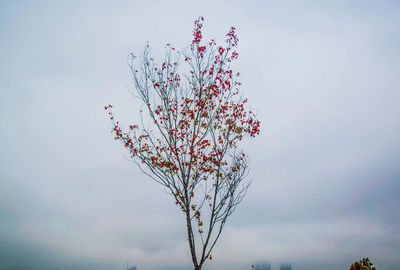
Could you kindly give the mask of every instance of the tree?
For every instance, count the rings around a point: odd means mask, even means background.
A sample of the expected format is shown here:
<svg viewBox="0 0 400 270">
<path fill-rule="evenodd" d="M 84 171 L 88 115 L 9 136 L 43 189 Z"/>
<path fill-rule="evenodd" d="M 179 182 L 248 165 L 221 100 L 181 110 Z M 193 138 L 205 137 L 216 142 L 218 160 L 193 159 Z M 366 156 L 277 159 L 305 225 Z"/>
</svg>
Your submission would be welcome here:
<svg viewBox="0 0 400 270">
<path fill-rule="evenodd" d="M 141 112 L 141 127 L 132 124 L 125 131 L 114 117 L 111 104 L 105 107 L 111 119 L 116 140 L 121 141 L 141 170 L 156 182 L 162 185 L 173 198 L 185 217 L 188 241 L 194 269 L 200 270 L 205 262 L 212 259 L 211 252 L 220 236 L 228 217 L 232 214 L 247 192 L 249 185 L 245 180 L 248 172 L 248 156 L 237 148 L 237 144 L 245 137 L 254 137 L 259 134 L 260 123 L 255 117 L 254 113 L 246 109 L 247 100 L 239 95 L 239 73 L 235 74 L 229 66 L 239 56 L 235 49 L 239 42 L 233 26 L 227 34 L 224 46 L 218 46 L 213 39 L 202 45 L 202 36 L 203 16 L 194 22 L 193 39 L 189 47 L 179 52 L 169 44 L 165 44 L 166 54 L 163 62 L 158 64 L 149 55 L 149 45 L 146 46 L 140 57 L 130 54 L 130 66 L 133 76 L 133 81 L 138 97 L 144 104 L 146 113 Z M 152 124 L 153 131 L 145 125 L 149 120 Z"/>
<path fill-rule="evenodd" d="M 368 257 L 366 258 L 364 258 L 358 262 L 355 262 L 351 265 L 350 270 L 376 270 L 375 266 L 374 268 L 372 262 L 370 262 Z"/>
</svg>

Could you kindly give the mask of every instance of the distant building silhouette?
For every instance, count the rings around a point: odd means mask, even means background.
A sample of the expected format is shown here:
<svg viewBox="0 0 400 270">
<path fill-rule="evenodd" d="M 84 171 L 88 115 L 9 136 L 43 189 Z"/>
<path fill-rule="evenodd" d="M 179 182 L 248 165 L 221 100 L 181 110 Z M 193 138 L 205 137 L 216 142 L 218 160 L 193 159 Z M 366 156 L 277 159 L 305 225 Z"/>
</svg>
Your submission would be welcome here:
<svg viewBox="0 0 400 270">
<path fill-rule="evenodd" d="M 281 264 L 280 266 L 280 270 L 292 270 L 292 268 L 290 264 Z"/>
<path fill-rule="evenodd" d="M 271 266 L 270 263 L 262 262 L 264 263 L 256 263 L 254 269 L 255 270 L 271 270 Z"/>
</svg>

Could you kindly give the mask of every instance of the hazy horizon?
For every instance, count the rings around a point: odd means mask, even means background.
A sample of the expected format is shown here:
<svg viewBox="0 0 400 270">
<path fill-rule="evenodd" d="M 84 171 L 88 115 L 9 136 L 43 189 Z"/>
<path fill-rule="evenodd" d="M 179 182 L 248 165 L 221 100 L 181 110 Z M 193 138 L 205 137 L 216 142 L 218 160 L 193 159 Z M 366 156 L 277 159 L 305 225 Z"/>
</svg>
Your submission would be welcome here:
<svg viewBox="0 0 400 270">
<path fill-rule="evenodd" d="M 261 122 L 261 135 L 240 145 L 249 155 L 251 186 L 245 199 L 230 218 L 205 270 L 250 269 L 251 264 L 266 259 L 276 266 L 283 261 L 292 264 L 292 270 L 331 270 L 348 269 L 353 262 L 368 256 L 379 270 L 397 270 L 400 266 L 400 105 L 400 1 L 163 1 L 159 0 L 105 2 L 104 1 L 0 1 L 0 65 L 1 99 L 0 116 L 2 148 L 0 154 L 0 269 L 114 270 L 125 269 L 127 261 L 141 270 L 191 269 L 183 217 L 160 186 L 149 179 L 128 159 L 123 147 L 114 141 L 104 105 L 113 104 L 114 112 L 125 126 L 135 122 L 140 106 L 128 91 L 133 87 L 127 61 L 129 52 L 140 52 L 148 41 L 157 60 L 167 42 L 180 49 L 190 43 L 194 19 L 204 16 L 204 37 L 223 41 L 231 25 L 236 27 L 239 40 L 239 56 L 233 71 L 241 73 L 242 91 Z"/>
</svg>

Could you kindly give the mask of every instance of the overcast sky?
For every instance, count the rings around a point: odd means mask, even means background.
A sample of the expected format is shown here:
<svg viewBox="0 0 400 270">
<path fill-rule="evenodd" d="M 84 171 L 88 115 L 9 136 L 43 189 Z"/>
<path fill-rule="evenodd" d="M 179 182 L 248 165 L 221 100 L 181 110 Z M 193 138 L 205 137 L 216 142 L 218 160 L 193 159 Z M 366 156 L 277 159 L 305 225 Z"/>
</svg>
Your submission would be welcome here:
<svg viewBox="0 0 400 270">
<path fill-rule="evenodd" d="M 249 269 L 252 263 L 262 260 L 270 261 L 276 270 L 281 262 L 291 263 L 294 270 L 348 269 L 351 263 L 368 256 L 379 270 L 394 270 L 400 266 L 400 5 L 398 1 L 205 1 L 70 1 L 0 1 L 0 142 L 0 269 L 124 270 L 127 261 L 140 269 L 191 269 L 183 217 L 163 188 L 147 178 L 128 160 L 123 148 L 113 140 L 110 123 L 104 111 L 104 105 L 112 103 L 121 122 L 130 124 L 136 119 L 140 106 L 127 90 L 133 87 L 127 61 L 129 52 L 140 52 L 148 40 L 157 59 L 168 41 L 179 48 L 189 45 L 194 21 L 200 15 L 205 17 L 204 35 L 222 42 L 231 25 L 235 26 L 240 40 L 239 55 L 235 70 L 241 73 L 242 90 L 262 124 L 260 137 L 240 145 L 249 154 L 252 185 L 246 198 L 229 221 L 213 254 L 214 259 L 207 269 Z"/>
</svg>

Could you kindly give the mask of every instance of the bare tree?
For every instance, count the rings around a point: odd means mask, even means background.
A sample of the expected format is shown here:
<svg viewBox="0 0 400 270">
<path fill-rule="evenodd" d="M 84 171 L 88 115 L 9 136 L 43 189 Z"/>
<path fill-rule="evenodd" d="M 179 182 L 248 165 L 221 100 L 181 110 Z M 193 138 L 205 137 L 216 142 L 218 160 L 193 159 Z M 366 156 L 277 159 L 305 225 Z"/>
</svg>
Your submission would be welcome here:
<svg viewBox="0 0 400 270">
<path fill-rule="evenodd" d="M 259 134 L 259 122 L 251 111 L 246 110 L 247 99 L 242 98 L 239 94 L 240 82 L 236 81 L 239 73 L 234 74 L 230 66 L 232 61 L 239 57 L 235 49 L 239 43 L 233 26 L 227 34 L 225 46 L 218 46 L 214 39 L 202 45 L 202 16 L 195 23 L 192 42 L 188 48 L 178 51 L 169 44 L 166 45 L 166 55 L 164 61 L 158 65 L 149 55 L 149 46 L 146 47 L 140 57 L 131 54 L 130 66 L 137 95 L 146 106 L 146 114 L 141 113 L 141 127 L 132 124 L 125 131 L 114 118 L 111 104 L 105 107 L 112 121 L 116 140 L 121 141 L 141 170 L 152 179 L 163 186 L 172 196 L 184 215 L 187 227 L 187 236 L 193 264 L 195 270 L 200 270 L 207 259 L 212 260 L 211 252 L 220 236 L 228 217 L 232 214 L 245 195 L 249 186 L 245 181 L 248 170 L 247 156 L 237 148 L 237 143 L 247 136 L 254 137 Z M 148 120 L 152 123 L 153 129 L 145 128 Z"/>
</svg>

